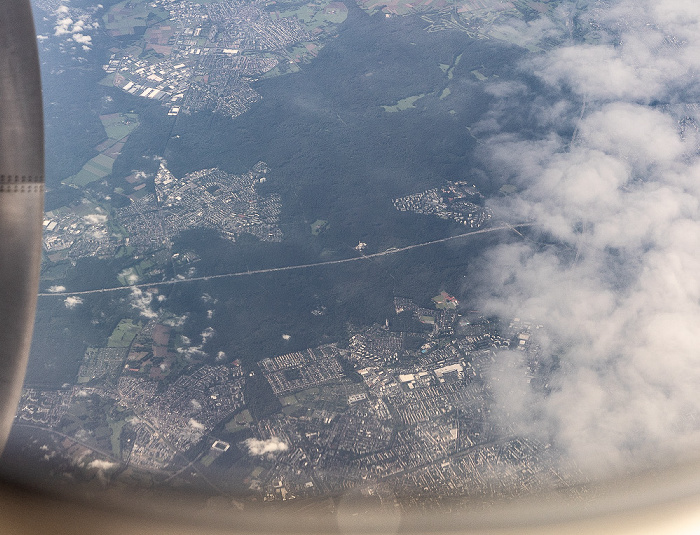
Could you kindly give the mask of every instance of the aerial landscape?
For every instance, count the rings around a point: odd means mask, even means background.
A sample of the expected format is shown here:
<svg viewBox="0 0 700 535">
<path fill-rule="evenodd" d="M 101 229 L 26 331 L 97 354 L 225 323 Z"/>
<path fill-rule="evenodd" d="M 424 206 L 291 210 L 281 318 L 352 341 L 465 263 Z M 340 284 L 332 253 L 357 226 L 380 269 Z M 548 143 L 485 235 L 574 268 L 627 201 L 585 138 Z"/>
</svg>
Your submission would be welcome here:
<svg viewBox="0 0 700 535">
<path fill-rule="evenodd" d="M 623 0 L 348 0 L 109 0 L 33 1 L 44 80 L 47 172 L 42 271 L 32 354 L 12 436 L 0 464 L 4 476 L 71 493 L 130 488 L 228 498 L 232 504 L 321 504 L 353 488 L 399 508 L 457 508 L 470 500 L 485 503 L 547 490 L 583 497 L 594 479 L 682 458 L 700 442 L 700 418 L 694 393 L 700 379 L 692 358 L 699 327 L 700 219 L 697 184 L 700 112 L 693 53 L 700 10 L 683 17 Z"/>
</svg>

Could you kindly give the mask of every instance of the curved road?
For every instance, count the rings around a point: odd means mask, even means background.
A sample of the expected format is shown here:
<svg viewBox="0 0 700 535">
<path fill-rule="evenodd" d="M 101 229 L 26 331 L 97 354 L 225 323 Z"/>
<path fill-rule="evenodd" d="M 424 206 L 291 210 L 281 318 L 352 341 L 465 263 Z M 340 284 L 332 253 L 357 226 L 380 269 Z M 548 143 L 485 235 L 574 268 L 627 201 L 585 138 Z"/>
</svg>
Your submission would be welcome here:
<svg viewBox="0 0 700 535">
<path fill-rule="evenodd" d="M 444 238 L 397 248 L 393 247 L 382 252 L 343 259 L 317 262 L 313 263 L 228 273 L 180 279 L 173 279 L 166 281 L 122 286 L 92 290 L 39 293 L 38 297 L 84 295 L 89 294 L 112 292 L 137 288 L 149 288 L 198 281 L 207 281 L 217 279 L 252 275 L 302 269 L 360 261 L 402 252 L 409 250 L 452 241 L 474 235 L 494 232 L 502 230 L 512 230 L 517 232 L 516 228 L 528 227 L 534 224 L 526 223 L 510 225 L 504 223 L 496 226 L 460 234 Z"/>
</svg>

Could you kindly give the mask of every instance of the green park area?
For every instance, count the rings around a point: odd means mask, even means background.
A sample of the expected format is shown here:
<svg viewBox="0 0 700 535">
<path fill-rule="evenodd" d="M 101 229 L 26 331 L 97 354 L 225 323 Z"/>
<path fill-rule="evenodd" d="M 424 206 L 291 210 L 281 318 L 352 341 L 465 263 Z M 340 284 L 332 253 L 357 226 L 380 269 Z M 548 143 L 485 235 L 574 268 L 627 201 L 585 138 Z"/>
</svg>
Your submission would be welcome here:
<svg viewBox="0 0 700 535">
<path fill-rule="evenodd" d="M 141 321 L 135 324 L 132 319 L 122 319 L 109 337 L 107 345 L 109 347 L 129 347 L 133 340 L 142 328 Z"/>
<path fill-rule="evenodd" d="M 242 430 L 249 428 L 252 425 L 253 421 L 252 415 L 248 409 L 245 409 L 234 416 L 225 426 L 226 431 L 233 433 Z"/>
<path fill-rule="evenodd" d="M 112 431 L 110 439 L 111 439 L 112 452 L 116 457 L 121 458 L 121 451 L 120 438 L 122 429 L 127 422 L 124 420 L 113 420 L 107 416 L 107 422 Z"/>
</svg>

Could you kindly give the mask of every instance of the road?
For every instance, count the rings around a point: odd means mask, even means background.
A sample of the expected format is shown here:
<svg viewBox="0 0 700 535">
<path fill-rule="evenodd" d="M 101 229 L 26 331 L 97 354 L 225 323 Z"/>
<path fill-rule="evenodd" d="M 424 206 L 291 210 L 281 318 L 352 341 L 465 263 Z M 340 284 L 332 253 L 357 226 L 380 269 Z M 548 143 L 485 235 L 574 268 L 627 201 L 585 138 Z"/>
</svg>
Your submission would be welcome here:
<svg viewBox="0 0 700 535">
<path fill-rule="evenodd" d="M 503 230 L 511 230 L 517 232 L 516 228 L 528 227 L 534 225 L 530 223 L 524 223 L 512 225 L 504 224 L 434 240 L 397 248 L 393 247 L 384 251 L 350 258 L 287 266 L 221 274 L 179 279 L 172 279 L 167 281 L 129 285 L 91 290 L 39 293 L 38 297 L 69 296 L 114 292 L 139 288 L 149 288 L 201 281 L 208 281 L 218 279 L 246 276 L 261 274 L 312 268 L 361 261 L 399 253 L 440 243 L 445 243 L 480 234 L 490 233 Z"/>
</svg>

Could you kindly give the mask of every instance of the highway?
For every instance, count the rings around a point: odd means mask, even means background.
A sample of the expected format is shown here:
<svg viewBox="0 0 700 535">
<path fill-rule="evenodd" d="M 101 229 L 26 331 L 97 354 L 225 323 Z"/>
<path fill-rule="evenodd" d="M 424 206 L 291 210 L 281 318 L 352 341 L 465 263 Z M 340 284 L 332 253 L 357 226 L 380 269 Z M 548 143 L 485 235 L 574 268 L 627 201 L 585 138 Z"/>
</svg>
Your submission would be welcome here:
<svg viewBox="0 0 700 535">
<path fill-rule="evenodd" d="M 495 232 L 503 230 L 511 230 L 517 232 L 516 228 L 528 227 L 534 225 L 530 223 L 524 223 L 512 225 L 503 223 L 496 226 L 420 243 L 397 248 L 393 247 L 381 252 L 343 259 L 324 261 L 306 264 L 269 268 L 187 278 L 178 278 L 165 281 L 122 286 L 98 289 L 77 291 L 47 292 L 38 294 L 39 297 L 70 296 L 114 292 L 139 288 L 148 288 L 168 286 L 199 281 L 208 281 L 218 279 L 247 276 L 268 273 L 305 269 L 353 262 L 357 262 L 399 253 L 410 250 L 447 242 L 454 241 L 476 235 Z"/>
</svg>

